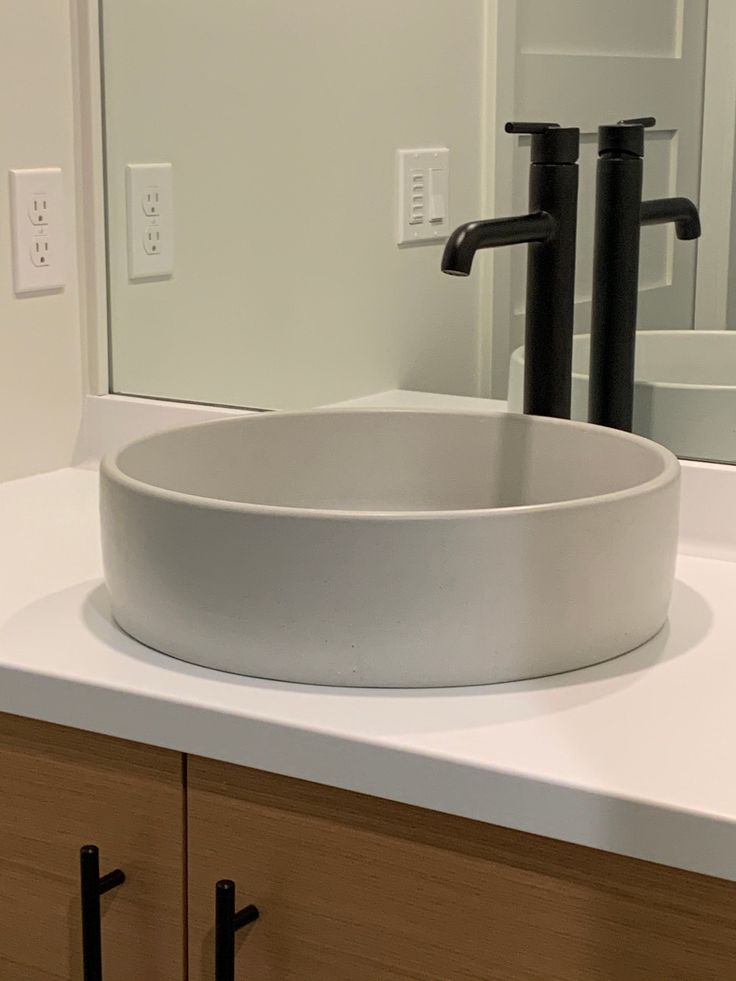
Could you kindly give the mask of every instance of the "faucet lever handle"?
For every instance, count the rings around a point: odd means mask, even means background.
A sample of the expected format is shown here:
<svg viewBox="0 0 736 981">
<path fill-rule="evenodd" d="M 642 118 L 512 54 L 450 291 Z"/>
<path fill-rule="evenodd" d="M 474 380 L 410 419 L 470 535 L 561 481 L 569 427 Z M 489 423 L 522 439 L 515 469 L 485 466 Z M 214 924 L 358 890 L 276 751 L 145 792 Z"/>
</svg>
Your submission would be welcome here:
<svg viewBox="0 0 736 981">
<path fill-rule="evenodd" d="M 598 128 L 598 148 L 599 156 L 606 154 L 612 154 L 617 156 L 644 157 L 644 129 L 654 126 L 657 122 L 653 116 L 619 120 L 616 124 L 603 125 Z"/>
<path fill-rule="evenodd" d="M 506 122 L 505 129 L 506 133 L 531 134 L 531 164 L 575 164 L 579 155 L 579 129 L 575 127 L 561 127 L 558 123 L 548 122 Z"/>
<path fill-rule="evenodd" d="M 625 119 L 619 120 L 618 125 L 638 125 L 646 128 L 650 128 L 656 126 L 656 118 L 651 116 L 649 117 L 645 117 Z"/>
<path fill-rule="evenodd" d="M 551 122 L 507 122 L 505 125 L 505 132 L 509 133 L 524 134 L 542 134 L 551 129 L 559 128 L 559 124 Z"/>
</svg>

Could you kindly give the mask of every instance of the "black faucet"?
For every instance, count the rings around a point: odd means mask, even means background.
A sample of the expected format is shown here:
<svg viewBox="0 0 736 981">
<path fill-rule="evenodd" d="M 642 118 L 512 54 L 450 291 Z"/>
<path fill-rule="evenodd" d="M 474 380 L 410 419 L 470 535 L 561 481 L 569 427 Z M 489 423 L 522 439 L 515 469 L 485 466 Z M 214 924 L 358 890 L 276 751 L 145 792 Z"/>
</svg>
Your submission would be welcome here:
<svg viewBox="0 0 736 981">
<path fill-rule="evenodd" d="M 506 123 L 506 133 L 532 134 L 529 188 L 529 215 L 476 221 L 461 226 L 454 231 L 447 242 L 442 261 L 443 273 L 468 277 L 476 250 L 528 242 L 525 351 L 524 411 L 531 414 L 569 418 L 570 407 L 578 180 L 579 128 L 562 128 L 557 123 Z"/>
<path fill-rule="evenodd" d="M 599 127 L 592 304 L 589 392 L 589 422 L 629 431 L 632 427 L 639 265 L 640 230 L 642 225 L 674 222 L 677 239 L 689 240 L 700 237 L 700 222 L 696 206 L 687 198 L 673 198 L 642 201 L 644 129 L 656 124 L 654 117 L 639 118 Z"/>
</svg>

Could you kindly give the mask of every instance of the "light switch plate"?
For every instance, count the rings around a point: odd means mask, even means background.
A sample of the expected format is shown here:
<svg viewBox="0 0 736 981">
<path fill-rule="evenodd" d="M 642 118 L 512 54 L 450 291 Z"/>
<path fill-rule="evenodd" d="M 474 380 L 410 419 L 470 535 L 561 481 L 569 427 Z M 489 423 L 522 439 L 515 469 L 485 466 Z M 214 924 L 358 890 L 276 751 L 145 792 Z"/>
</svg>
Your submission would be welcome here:
<svg viewBox="0 0 736 981">
<path fill-rule="evenodd" d="M 128 259 L 128 272 L 130 280 L 162 278 L 172 276 L 174 269 L 174 233 L 172 164 L 168 163 L 130 164 L 126 166 L 126 188 Z"/>
<path fill-rule="evenodd" d="M 59 167 L 31 169 L 13 169 L 9 172 L 12 225 L 13 284 L 15 294 L 57 291 L 65 286 L 65 263 L 66 233 L 64 217 L 62 172 Z"/>
<path fill-rule="evenodd" d="M 448 237 L 450 228 L 449 207 L 449 149 L 444 147 L 423 149 L 400 149 L 397 155 L 398 208 L 397 223 L 397 245 L 407 245 L 443 241 Z"/>
</svg>

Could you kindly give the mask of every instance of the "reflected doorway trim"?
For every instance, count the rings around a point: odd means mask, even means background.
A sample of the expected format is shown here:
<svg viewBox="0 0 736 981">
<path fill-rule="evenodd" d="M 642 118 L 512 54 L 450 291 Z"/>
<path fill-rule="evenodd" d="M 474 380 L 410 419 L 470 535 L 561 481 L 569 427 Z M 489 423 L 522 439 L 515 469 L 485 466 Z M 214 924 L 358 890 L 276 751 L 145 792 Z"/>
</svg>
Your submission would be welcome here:
<svg viewBox="0 0 736 981">
<path fill-rule="evenodd" d="M 734 185 L 734 154 L 736 150 L 736 61 L 732 55 L 736 46 L 736 4 L 731 0 L 709 0 L 707 16 L 700 196 L 700 209 L 702 224 L 706 234 L 699 240 L 696 278 L 695 329 L 722 329 L 728 326 L 729 273 L 736 260 L 732 243 L 732 228 L 736 213 L 736 195 Z"/>
<path fill-rule="evenodd" d="M 485 9 L 483 128 L 482 195 L 482 210 L 484 215 L 507 214 L 512 199 L 514 146 L 504 131 L 504 123 L 515 116 L 517 2 L 513 0 L 486 0 Z M 479 278 L 479 368 L 478 389 L 481 396 L 505 399 L 511 344 L 509 321 L 511 306 L 511 255 L 509 249 L 492 249 L 479 255 L 481 274 Z"/>
</svg>

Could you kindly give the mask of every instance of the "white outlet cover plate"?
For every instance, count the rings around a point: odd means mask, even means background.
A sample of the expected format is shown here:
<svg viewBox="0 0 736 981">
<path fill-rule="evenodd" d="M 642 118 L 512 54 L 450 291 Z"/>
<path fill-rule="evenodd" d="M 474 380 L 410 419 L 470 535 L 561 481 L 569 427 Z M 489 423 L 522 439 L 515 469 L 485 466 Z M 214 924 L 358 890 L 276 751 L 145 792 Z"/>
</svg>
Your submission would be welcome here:
<svg viewBox="0 0 736 981">
<path fill-rule="evenodd" d="M 127 240 L 128 252 L 128 274 L 130 280 L 166 278 L 172 275 L 174 269 L 173 169 L 171 163 L 153 163 L 149 164 L 127 164 L 126 169 Z M 146 236 L 153 228 L 157 233 L 158 251 L 153 251 L 145 246 Z M 153 189 L 158 196 L 154 215 L 150 213 L 149 196 Z"/>
<path fill-rule="evenodd" d="M 401 149 L 397 151 L 397 244 L 401 246 L 445 241 L 449 235 L 450 228 L 449 205 L 449 149 L 445 147 Z"/>
<path fill-rule="evenodd" d="M 65 284 L 65 267 L 66 233 L 64 217 L 62 169 L 54 167 L 30 169 L 13 169 L 9 171 L 11 210 L 13 270 L 13 284 L 16 295 L 61 290 Z M 44 221 L 36 221 L 33 216 L 33 200 L 46 203 Z M 31 260 L 34 249 L 36 254 L 43 254 L 45 262 Z M 38 241 L 40 249 L 34 248 Z"/>
</svg>

